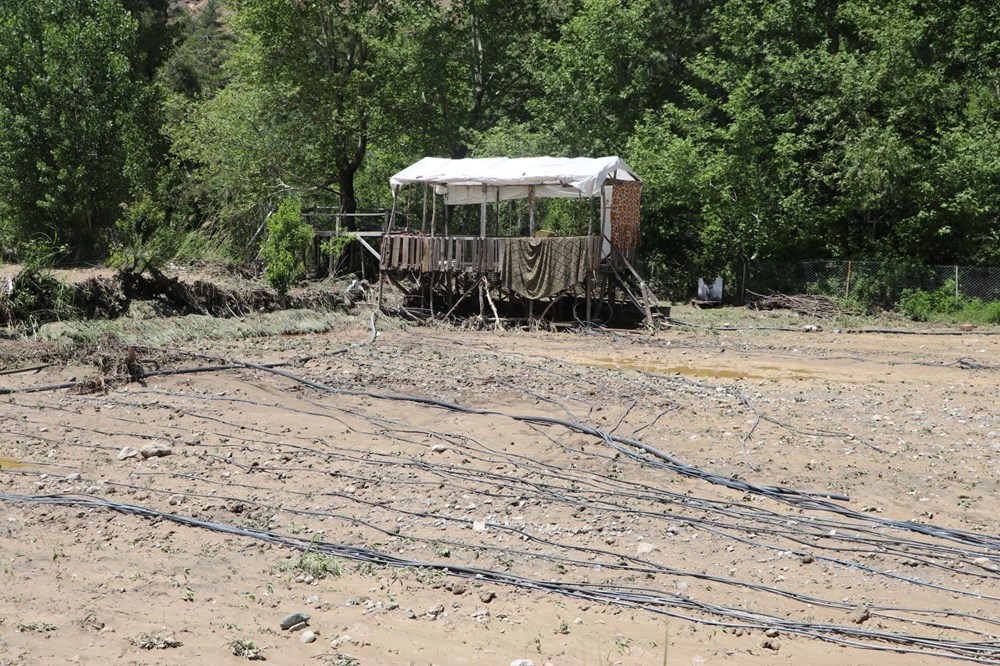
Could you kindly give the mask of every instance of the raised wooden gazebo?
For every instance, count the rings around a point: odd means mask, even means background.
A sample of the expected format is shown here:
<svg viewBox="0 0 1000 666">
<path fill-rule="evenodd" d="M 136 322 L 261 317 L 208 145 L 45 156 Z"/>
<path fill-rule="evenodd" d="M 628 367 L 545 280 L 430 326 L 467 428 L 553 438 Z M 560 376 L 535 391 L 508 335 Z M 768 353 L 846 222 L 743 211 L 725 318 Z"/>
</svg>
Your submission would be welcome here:
<svg viewBox="0 0 1000 666">
<path fill-rule="evenodd" d="M 488 158 L 455 160 L 427 157 L 394 175 L 390 180 L 394 203 L 381 237 L 380 260 L 381 274 L 394 281 L 401 274 L 414 274 L 427 288 L 432 316 L 435 312 L 433 293 L 436 284 L 443 283 L 450 295 L 466 286 L 466 295 L 478 285 L 481 303 L 493 304 L 490 289 L 505 290 L 512 299 L 524 301 L 531 316 L 540 301 L 546 312 L 559 298 L 569 295 L 586 299 L 586 320 L 592 320 L 594 279 L 600 277 L 607 303 L 614 304 L 616 286 L 622 288 L 627 299 L 639 307 L 648 323 L 653 319 L 652 296 L 633 268 L 639 244 L 639 199 L 642 183 L 628 165 L 617 156 L 594 158 Z M 538 230 L 535 201 L 546 198 L 578 199 L 588 204 L 589 215 L 587 235 L 559 236 Z M 489 209 L 510 200 L 527 200 L 526 220 L 514 227 L 515 235 L 501 235 L 498 222 L 495 235 L 488 235 Z M 397 226 L 397 207 L 402 189 L 415 186 L 423 189 L 423 212 L 418 230 L 411 215 L 407 229 Z M 457 206 L 479 206 L 479 235 L 452 235 L 447 212 Z M 442 306 L 453 309 L 456 303 L 446 302 Z"/>
</svg>

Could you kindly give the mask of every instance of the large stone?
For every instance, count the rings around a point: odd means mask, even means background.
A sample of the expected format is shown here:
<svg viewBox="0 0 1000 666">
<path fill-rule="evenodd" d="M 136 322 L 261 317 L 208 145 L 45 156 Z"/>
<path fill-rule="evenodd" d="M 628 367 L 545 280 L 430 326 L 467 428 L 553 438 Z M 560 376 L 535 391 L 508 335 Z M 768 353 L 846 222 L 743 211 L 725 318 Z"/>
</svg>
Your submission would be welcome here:
<svg viewBox="0 0 1000 666">
<path fill-rule="evenodd" d="M 151 442 L 141 447 L 139 452 L 144 459 L 155 457 L 163 457 L 171 455 L 172 449 L 168 446 L 164 444 Z"/>
<path fill-rule="evenodd" d="M 282 619 L 279 625 L 282 630 L 288 630 L 297 625 L 307 623 L 311 617 L 308 613 L 302 612 L 294 612 Z"/>
<path fill-rule="evenodd" d="M 140 456 L 140 451 L 128 446 L 124 446 L 117 456 L 117 460 L 124 460 Z"/>
<path fill-rule="evenodd" d="M 636 549 L 637 555 L 648 555 L 660 549 L 654 544 L 642 542 L 644 543 L 639 543 Z"/>
</svg>

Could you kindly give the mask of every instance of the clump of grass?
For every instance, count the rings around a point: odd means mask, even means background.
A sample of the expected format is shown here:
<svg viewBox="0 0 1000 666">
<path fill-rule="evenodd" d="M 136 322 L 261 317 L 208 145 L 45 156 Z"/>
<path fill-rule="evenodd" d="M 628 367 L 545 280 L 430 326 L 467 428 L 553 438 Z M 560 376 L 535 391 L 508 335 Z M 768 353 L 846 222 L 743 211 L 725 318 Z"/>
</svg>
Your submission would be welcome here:
<svg viewBox="0 0 1000 666">
<path fill-rule="evenodd" d="M 317 580 L 328 576 L 339 577 L 343 574 L 343 569 L 339 560 L 334 557 L 311 551 L 306 551 L 293 561 L 280 563 L 276 568 L 281 571 L 304 575 L 310 575 Z"/>
<path fill-rule="evenodd" d="M 230 650 L 234 656 L 241 657 L 253 661 L 262 661 L 266 660 L 262 653 L 262 649 L 257 646 L 251 641 L 244 639 L 233 639 L 229 644 Z"/>
<path fill-rule="evenodd" d="M 19 632 L 26 633 L 45 633 L 57 630 L 56 625 L 46 622 L 37 621 L 35 622 L 20 622 L 15 626 Z"/>
<path fill-rule="evenodd" d="M 146 650 L 175 648 L 183 645 L 180 641 L 169 635 L 157 634 L 153 634 L 145 632 L 129 638 L 130 643 L 138 648 Z"/>
</svg>

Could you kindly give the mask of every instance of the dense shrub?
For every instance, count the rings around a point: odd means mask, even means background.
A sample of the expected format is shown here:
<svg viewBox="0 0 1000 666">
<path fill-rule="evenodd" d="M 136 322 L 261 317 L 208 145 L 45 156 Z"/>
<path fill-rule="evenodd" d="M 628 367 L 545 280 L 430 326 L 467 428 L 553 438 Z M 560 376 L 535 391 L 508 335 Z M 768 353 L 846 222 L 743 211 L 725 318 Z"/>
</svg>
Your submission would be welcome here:
<svg viewBox="0 0 1000 666">
<path fill-rule="evenodd" d="M 305 276 L 304 252 L 308 249 L 313 238 L 313 230 L 303 219 L 298 202 L 290 199 L 281 203 L 276 212 L 270 216 L 267 222 L 268 235 L 262 247 L 261 257 L 265 263 L 265 277 L 269 284 L 281 294 L 285 294 L 293 284 Z"/>
</svg>

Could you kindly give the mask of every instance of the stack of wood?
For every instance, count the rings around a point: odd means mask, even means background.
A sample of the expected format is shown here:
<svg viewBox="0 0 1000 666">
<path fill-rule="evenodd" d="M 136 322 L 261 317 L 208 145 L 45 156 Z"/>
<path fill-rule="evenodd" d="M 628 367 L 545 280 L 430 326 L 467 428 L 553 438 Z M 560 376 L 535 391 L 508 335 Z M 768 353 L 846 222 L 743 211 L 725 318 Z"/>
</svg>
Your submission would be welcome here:
<svg viewBox="0 0 1000 666">
<path fill-rule="evenodd" d="M 837 306 L 834 300 L 825 296 L 804 294 L 790 295 L 773 292 L 769 294 L 760 294 L 747 290 L 748 300 L 747 306 L 757 310 L 763 310 L 786 309 L 806 315 L 823 318 L 827 318 L 849 313 Z"/>
</svg>

